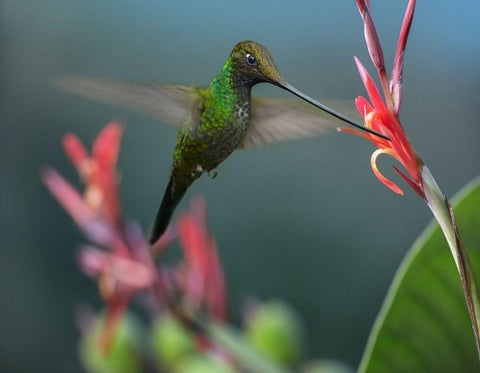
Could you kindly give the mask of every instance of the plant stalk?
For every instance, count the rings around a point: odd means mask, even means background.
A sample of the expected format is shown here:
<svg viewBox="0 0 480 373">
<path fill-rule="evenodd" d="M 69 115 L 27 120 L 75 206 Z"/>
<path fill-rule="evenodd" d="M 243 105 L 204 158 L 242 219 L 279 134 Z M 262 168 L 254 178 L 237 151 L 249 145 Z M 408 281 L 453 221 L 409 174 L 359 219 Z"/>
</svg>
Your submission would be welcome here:
<svg viewBox="0 0 480 373">
<path fill-rule="evenodd" d="M 474 269 L 472 265 L 467 251 L 462 244 L 457 227 L 453 209 L 449 203 L 447 198 L 441 191 L 427 167 L 423 166 L 422 172 L 423 186 L 426 202 L 440 226 L 449 246 L 453 256 L 459 273 L 466 302 L 474 334 L 478 355 L 480 361 L 480 335 L 479 331 L 480 319 L 480 299 L 477 282 Z"/>
</svg>

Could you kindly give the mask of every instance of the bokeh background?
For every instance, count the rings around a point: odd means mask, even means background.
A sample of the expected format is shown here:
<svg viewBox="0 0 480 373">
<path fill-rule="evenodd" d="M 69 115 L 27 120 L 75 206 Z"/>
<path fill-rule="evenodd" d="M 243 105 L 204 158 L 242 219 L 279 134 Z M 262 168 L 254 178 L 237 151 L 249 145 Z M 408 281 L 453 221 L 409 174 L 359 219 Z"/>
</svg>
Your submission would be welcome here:
<svg viewBox="0 0 480 373">
<path fill-rule="evenodd" d="M 176 131 L 145 117 L 56 91 L 48 82 L 53 76 L 70 75 L 204 85 L 218 72 L 234 44 L 245 39 L 258 40 L 270 48 L 285 78 L 310 96 L 351 100 L 364 91 L 352 60 L 355 54 L 374 72 L 365 49 L 362 23 L 353 0 L 331 1 L 236 1 L 210 2 L 188 1 L 32 1 L 3 0 L 0 4 L 0 93 L 1 153 L 0 370 L 4 372 L 57 371 L 82 371 L 76 356 L 78 334 L 73 315 L 77 306 L 87 304 L 100 308 L 95 284 L 76 269 L 75 250 L 84 239 L 67 216 L 48 194 L 38 179 L 42 164 L 50 164 L 73 180 L 79 180 L 63 153 L 60 142 L 65 132 L 74 132 L 88 144 L 109 120 L 120 117 L 126 125 L 119 164 L 122 174 L 122 200 L 126 216 L 139 220 L 147 231 L 162 196 L 168 175 Z M 304 316 L 310 342 L 308 356 L 340 359 L 356 368 L 374 320 L 395 271 L 410 245 L 431 218 L 423 202 L 394 175 L 387 157 L 378 160 L 382 172 L 396 180 L 406 192 L 404 196 L 395 195 L 374 177 L 370 168 L 372 145 L 354 136 L 336 134 L 236 153 L 221 166 L 214 182 L 205 176 L 196 183 L 180 208 L 185 208 L 191 195 L 206 195 L 211 229 L 216 235 L 227 276 L 234 321 L 238 322 L 242 302 L 253 294 L 261 299 L 284 298 Z M 452 195 L 480 172 L 480 30 L 478 1 L 420 0 L 406 53 L 402 118 L 408 135 L 446 194 Z M 374 15 L 390 68 L 406 1 L 372 1 Z M 258 96 L 288 96 L 274 87 L 258 86 L 252 93 Z"/>
</svg>

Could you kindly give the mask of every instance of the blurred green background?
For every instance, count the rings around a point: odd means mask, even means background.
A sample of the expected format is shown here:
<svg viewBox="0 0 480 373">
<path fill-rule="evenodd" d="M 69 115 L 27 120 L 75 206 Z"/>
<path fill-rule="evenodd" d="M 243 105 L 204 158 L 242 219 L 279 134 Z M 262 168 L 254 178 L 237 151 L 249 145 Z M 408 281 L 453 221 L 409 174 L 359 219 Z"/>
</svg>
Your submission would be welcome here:
<svg viewBox="0 0 480 373">
<path fill-rule="evenodd" d="M 74 251 L 85 240 L 38 180 L 41 165 L 50 164 L 74 181 L 79 180 L 63 153 L 60 142 L 65 132 L 74 132 L 89 145 L 101 128 L 114 117 L 126 122 L 119 165 L 122 173 L 122 200 L 126 216 L 139 220 L 146 231 L 154 216 L 167 181 L 176 130 L 139 115 L 58 92 L 48 82 L 59 74 L 187 84 L 207 84 L 217 73 L 236 42 L 249 38 L 264 43 L 272 52 L 285 78 L 310 96 L 351 100 L 364 91 L 352 59 L 357 54 L 373 74 L 363 39 L 363 27 L 353 0 L 331 1 L 245 1 L 241 2 L 155 1 L 27 1 L 3 0 L 0 4 L 0 105 L 2 176 L 0 180 L 1 211 L 0 310 L 0 370 L 4 372 L 55 371 L 81 372 L 76 353 L 78 333 L 74 320 L 75 309 L 82 304 L 100 305 L 95 284 L 78 271 Z M 238 321 L 241 303 L 251 295 L 265 298 L 280 297 L 292 304 L 305 318 L 310 338 L 309 356 L 340 359 L 356 367 L 371 327 L 393 275 L 403 255 L 431 217 L 424 203 L 394 174 L 387 157 L 379 159 L 380 169 L 405 189 L 405 197 L 395 195 L 373 176 L 369 162 L 374 146 L 356 137 L 334 133 L 328 136 L 270 146 L 260 149 L 236 153 L 221 166 L 214 182 L 204 176 L 194 186 L 180 208 L 186 207 L 190 196 L 198 193 L 207 197 L 211 228 L 216 236 L 227 276 L 234 319 Z M 480 172 L 480 45 L 477 1 L 428 0 L 419 2 L 406 55 L 402 119 L 408 135 L 446 194 L 451 195 Z M 372 1 L 374 15 L 390 69 L 406 1 Z M 256 86 L 253 95 L 288 97 L 275 87 Z"/>
</svg>

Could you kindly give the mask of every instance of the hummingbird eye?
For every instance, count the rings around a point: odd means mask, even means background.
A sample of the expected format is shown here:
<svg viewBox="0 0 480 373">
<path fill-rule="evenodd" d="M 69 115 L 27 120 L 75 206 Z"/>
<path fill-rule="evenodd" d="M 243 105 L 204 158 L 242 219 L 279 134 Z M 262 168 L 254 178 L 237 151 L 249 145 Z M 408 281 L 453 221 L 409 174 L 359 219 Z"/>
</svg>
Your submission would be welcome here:
<svg viewBox="0 0 480 373">
<path fill-rule="evenodd" d="M 251 54 L 247 53 L 246 55 L 247 63 L 252 66 L 256 66 L 257 62 L 255 57 Z"/>
</svg>

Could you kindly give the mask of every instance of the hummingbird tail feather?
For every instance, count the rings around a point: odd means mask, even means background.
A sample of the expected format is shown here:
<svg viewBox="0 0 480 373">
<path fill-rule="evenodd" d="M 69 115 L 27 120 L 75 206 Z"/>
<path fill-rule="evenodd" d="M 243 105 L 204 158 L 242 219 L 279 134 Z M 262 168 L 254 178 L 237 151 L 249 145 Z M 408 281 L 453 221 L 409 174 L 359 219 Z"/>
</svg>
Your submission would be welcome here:
<svg viewBox="0 0 480 373">
<path fill-rule="evenodd" d="M 174 211 L 176 207 L 183 197 L 187 189 L 187 188 L 178 187 L 177 184 L 174 189 L 173 183 L 173 179 L 171 178 L 168 184 L 161 204 L 156 216 L 150 237 L 149 244 L 154 244 L 165 232 L 169 224 Z"/>
</svg>

